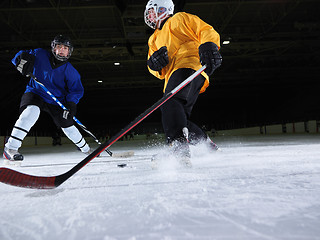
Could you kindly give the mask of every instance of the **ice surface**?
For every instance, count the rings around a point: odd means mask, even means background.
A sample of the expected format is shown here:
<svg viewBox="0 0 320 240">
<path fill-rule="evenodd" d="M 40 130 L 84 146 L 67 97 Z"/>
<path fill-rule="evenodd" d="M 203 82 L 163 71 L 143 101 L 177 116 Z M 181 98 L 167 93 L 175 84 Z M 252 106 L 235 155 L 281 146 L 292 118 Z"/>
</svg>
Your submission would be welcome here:
<svg viewBox="0 0 320 240">
<path fill-rule="evenodd" d="M 105 152 L 103 157 L 95 159 L 59 187 L 52 190 L 39 190 L 18 188 L 0 183 L 0 239 L 6 240 L 15 239 L 43 239 L 47 240 L 66 239 L 100 239 L 104 240 L 119 239 L 224 239 L 286 239 L 320 239 L 320 135 L 280 135 L 278 136 L 232 137 L 217 137 L 216 141 L 224 151 L 210 154 L 204 146 L 191 147 L 193 168 L 184 168 L 171 157 L 164 158 L 159 164 L 156 170 L 151 169 L 150 156 L 164 149 L 160 147 L 126 142 L 122 142 L 110 148 L 113 152 L 135 151 L 135 155 L 129 159 L 111 158 Z M 22 148 L 25 159 L 21 167 L 15 169 L 32 175 L 50 176 L 64 173 L 85 157 L 71 145 Z M 116 167 L 120 163 L 126 163 L 128 167 L 122 168 Z"/>
</svg>

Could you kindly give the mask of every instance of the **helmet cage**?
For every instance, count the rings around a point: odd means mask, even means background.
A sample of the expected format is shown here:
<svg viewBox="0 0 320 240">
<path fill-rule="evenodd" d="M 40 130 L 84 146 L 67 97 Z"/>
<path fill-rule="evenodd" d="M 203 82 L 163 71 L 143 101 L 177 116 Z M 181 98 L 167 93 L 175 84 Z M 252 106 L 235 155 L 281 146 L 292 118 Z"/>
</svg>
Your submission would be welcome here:
<svg viewBox="0 0 320 240">
<path fill-rule="evenodd" d="M 164 20 L 169 17 L 169 15 L 173 14 L 173 10 L 174 6 L 172 2 L 173 1 L 162 1 L 163 4 L 161 4 L 162 6 L 158 3 L 160 1 L 150 0 L 147 4 L 144 14 L 144 18 L 145 22 L 150 28 L 154 29 L 159 28 L 163 20 Z"/>
<path fill-rule="evenodd" d="M 53 41 L 51 43 L 51 49 L 53 54 L 57 60 L 62 61 L 67 61 L 70 57 L 73 51 L 73 46 L 71 42 L 68 38 L 61 35 L 60 35 L 56 37 L 55 37 Z M 68 55 L 66 56 L 61 56 L 55 52 L 56 45 L 63 45 L 68 47 L 69 48 Z"/>
</svg>

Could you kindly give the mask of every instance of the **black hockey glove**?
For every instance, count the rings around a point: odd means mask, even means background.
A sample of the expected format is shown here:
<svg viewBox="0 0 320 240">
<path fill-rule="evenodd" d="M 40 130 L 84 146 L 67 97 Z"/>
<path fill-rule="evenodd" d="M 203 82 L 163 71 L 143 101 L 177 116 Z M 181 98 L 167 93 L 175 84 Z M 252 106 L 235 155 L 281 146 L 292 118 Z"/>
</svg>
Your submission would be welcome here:
<svg viewBox="0 0 320 240">
<path fill-rule="evenodd" d="M 64 110 L 63 113 L 63 118 L 67 120 L 68 119 L 73 119 L 74 115 L 75 116 L 77 108 L 77 105 L 73 102 L 67 102 L 65 105 L 65 106 L 67 109 L 68 110 Z"/>
<path fill-rule="evenodd" d="M 165 45 L 158 50 L 153 53 L 150 57 L 147 62 L 147 64 L 151 70 L 157 71 L 161 71 L 161 69 L 165 67 L 169 62 L 168 55 L 167 47 Z"/>
<path fill-rule="evenodd" d="M 29 74 L 33 72 L 34 64 L 35 60 L 35 56 L 31 54 L 24 52 L 22 52 L 17 58 L 17 62 L 16 67 L 19 72 L 24 76 L 29 77 Z"/>
<path fill-rule="evenodd" d="M 201 64 L 204 65 L 206 64 L 206 68 L 205 71 L 209 76 L 213 74 L 214 70 L 221 66 L 222 61 L 222 57 L 220 53 L 219 52 L 218 47 L 215 43 L 211 42 L 207 42 L 202 44 L 199 47 L 199 55 Z"/>
</svg>

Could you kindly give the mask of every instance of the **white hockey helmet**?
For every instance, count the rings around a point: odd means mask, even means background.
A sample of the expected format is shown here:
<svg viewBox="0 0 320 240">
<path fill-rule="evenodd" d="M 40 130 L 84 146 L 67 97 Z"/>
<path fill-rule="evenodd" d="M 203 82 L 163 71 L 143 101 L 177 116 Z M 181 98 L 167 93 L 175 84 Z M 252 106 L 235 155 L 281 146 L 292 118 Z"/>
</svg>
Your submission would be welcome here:
<svg viewBox="0 0 320 240">
<path fill-rule="evenodd" d="M 170 16 L 168 15 L 173 15 L 174 9 L 174 5 L 172 0 L 149 0 L 146 6 L 146 8 L 144 14 L 144 19 L 146 24 L 150 27 L 154 29 L 159 28 L 163 20 L 164 20 Z"/>
</svg>

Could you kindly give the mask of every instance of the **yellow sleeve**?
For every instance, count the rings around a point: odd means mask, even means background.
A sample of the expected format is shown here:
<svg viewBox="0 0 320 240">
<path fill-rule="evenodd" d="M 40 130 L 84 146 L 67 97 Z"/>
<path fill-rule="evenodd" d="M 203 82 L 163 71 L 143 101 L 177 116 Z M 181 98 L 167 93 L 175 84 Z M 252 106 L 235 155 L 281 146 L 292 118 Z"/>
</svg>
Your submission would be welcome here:
<svg viewBox="0 0 320 240">
<path fill-rule="evenodd" d="M 148 42 L 149 48 L 147 59 L 148 60 L 152 54 L 156 51 L 160 49 L 161 48 L 157 49 L 156 49 L 154 44 L 150 44 L 154 41 L 154 35 L 151 35 Z M 160 73 L 164 71 L 158 72 L 160 71 L 154 71 L 150 69 L 148 65 L 147 66 L 147 67 L 150 73 L 156 77 L 160 79 L 164 79 L 166 74 Z"/>
<path fill-rule="evenodd" d="M 214 42 L 218 47 L 220 50 L 220 35 L 216 32 L 212 26 L 205 22 L 201 19 L 198 16 L 187 13 L 182 12 L 176 14 L 177 16 L 177 20 L 173 23 L 177 23 L 176 27 L 188 37 L 191 37 L 199 43 L 199 45 L 204 43 L 207 42 Z"/>
</svg>

